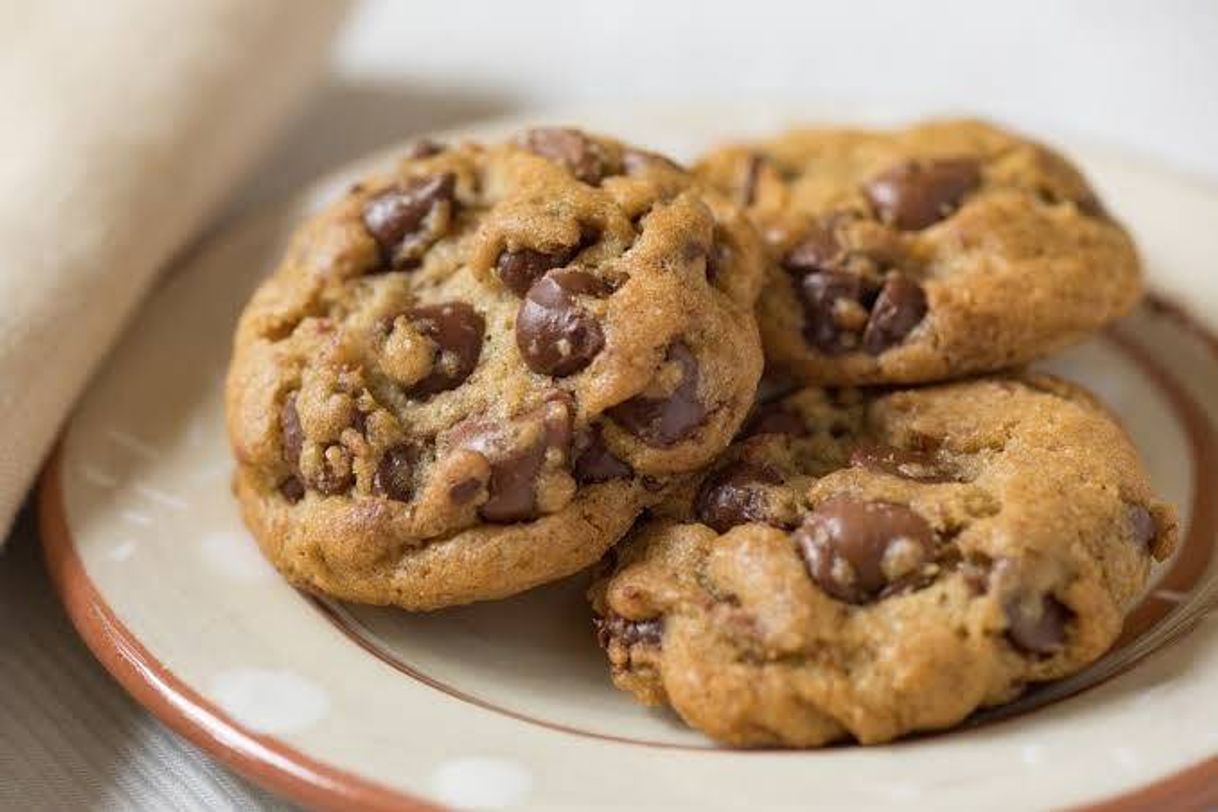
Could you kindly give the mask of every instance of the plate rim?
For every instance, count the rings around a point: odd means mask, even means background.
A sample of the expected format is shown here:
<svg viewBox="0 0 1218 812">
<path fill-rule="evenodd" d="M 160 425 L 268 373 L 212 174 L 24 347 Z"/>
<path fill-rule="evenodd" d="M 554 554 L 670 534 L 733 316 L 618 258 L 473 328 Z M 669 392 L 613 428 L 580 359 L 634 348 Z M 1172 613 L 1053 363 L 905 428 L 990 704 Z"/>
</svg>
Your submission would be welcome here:
<svg viewBox="0 0 1218 812">
<path fill-rule="evenodd" d="M 370 812 L 445 812 L 450 809 L 431 800 L 377 783 L 309 756 L 276 737 L 252 731 L 189 686 L 158 660 L 119 618 L 88 576 L 68 527 L 61 477 L 63 446 L 62 434 L 49 455 L 38 480 L 36 502 L 38 526 L 45 562 L 56 593 L 80 639 L 113 679 L 141 706 L 169 728 L 253 783 L 310 809 L 363 810 Z"/>
<path fill-rule="evenodd" d="M 87 573 L 68 527 L 62 480 L 63 438 L 61 434 L 39 475 L 36 499 L 39 534 L 51 582 L 74 628 L 93 656 L 136 702 L 168 727 L 251 782 L 311 809 L 360 810 L 368 812 L 440 812 L 450 809 L 427 798 L 384 785 L 313 758 L 273 736 L 254 732 L 186 684 L 144 647 L 135 634 L 118 618 Z M 1081 812 L 1129 812 L 1164 808 L 1204 810 L 1218 804 L 1218 753 L 1112 797 L 1101 798 L 1072 808 Z M 1171 314 L 1184 328 L 1200 332 L 1213 352 L 1218 353 L 1218 338 L 1175 302 Z"/>
<path fill-rule="evenodd" d="M 310 808 L 378 812 L 439 812 L 452 809 L 432 799 L 374 781 L 310 756 L 277 737 L 253 731 L 188 685 L 152 654 L 114 611 L 89 576 L 69 529 L 63 490 L 62 465 L 69 416 L 37 476 L 35 500 L 40 541 L 52 585 L 75 630 L 93 656 L 130 697 L 169 728 L 247 780 L 283 798 Z M 1125 812 L 1164 809 L 1202 810 L 1218 806 L 1218 752 L 1117 794 L 1069 807 L 1080 812 Z M 398 152 L 414 138 L 388 144 L 320 174 L 296 193 L 290 193 L 245 213 L 244 219 L 254 219 L 283 207 L 351 172 L 363 170 Z M 1202 338 L 1213 355 L 1218 358 L 1218 326 L 1174 299 L 1163 297 L 1177 326 Z M 1218 190 L 1208 179 L 1133 152 L 1136 163 L 1213 193 Z M 531 115 L 514 114 L 440 130 L 440 134 L 474 132 L 480 127 L 509 126 L 524 120 L 547 119 L 555 111 L 542 108 Z M 1102 143 L 1094 145 L 1111 154 L 1117 151 Z M 1173 642 L 1189 635 L 1186 629 Z"/>
</svg>

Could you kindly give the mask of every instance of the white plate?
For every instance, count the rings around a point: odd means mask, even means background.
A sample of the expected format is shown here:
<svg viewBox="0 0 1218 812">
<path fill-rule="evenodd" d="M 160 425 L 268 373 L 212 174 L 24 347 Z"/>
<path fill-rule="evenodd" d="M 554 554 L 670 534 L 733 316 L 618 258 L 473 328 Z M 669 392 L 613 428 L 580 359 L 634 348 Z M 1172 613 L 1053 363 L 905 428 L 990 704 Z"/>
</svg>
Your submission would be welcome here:
<svg viewBox="0 0 1218 812">
<path fill-rule="evenodd" d="M 223 430 L 222 381 L 235 316 L 254 285 L 274 264 L 292 225 L 382 156 L 367 160 L 274 209 L 214 236 L 154 295 L 82 402 L 42 480 L 41 513 L 48 558 L 69 611 L 87 643 L 126 688 L 167 723 L 251 778 L 308 805 L 354 809 L 418 809 L 443 804 L 465 807 L 550 809 L 887 808 L 1041 808 L 1097 803 L 1122 810 L 1180 803 L 1199 808 L 1218 800 L 1218 623 L 1200 620 L 1218 585 L 1211 553 L 1218 538 L 1218 344 L 1211 332 L 1218 324 L 1218 191 L 1092 148 L 1074 152 L 1141 241 L 1156 289 L 1194 314 L 1161 304 L 1144 308 L 1116 328 L 1047 364 L 1097 391 L 1126 421 L 1160 491 L 1180 507 L 1187 541 L 1128 625 L 1118 649 L 1080 677 L 1037 690 L 1012 708 L 975 720 L 963 729 L 883 747 L 837 747 L 810 753 L 716 749 L 666 713 L 643 709 L 613 689 L 592 635 L 580 577 L 511 600 L 424 616 L 318 602 L 287 587 L 261 558 L 241 523 L 228 487 L 232 469 Z M 586 111 L 561 117 L 689 158 L 712 141 L 797 118 L 779 110 Z M 486 137 L 517 127 L 521 122 L 498 122 L 461 133 Z"/>
</svg>

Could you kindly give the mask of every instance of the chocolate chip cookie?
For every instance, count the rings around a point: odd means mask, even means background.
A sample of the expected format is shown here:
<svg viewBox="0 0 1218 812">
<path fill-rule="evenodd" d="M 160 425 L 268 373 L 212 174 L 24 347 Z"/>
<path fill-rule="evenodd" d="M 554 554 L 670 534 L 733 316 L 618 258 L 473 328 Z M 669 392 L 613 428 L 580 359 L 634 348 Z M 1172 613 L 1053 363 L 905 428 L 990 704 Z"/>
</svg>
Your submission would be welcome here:
<svg viewBox="0 0 1218 812">
<path fill-rule="evenodd" d="M 892 393 L 806 389 L 765 406 L 708 474 L 666 502 L 607 558 L 607 571 L 590 593 L 615 683 L 647 704 L 669 703 L 688 723 L 723 743 L 809 747 L 848 737 L 866 744 L 956 724 L 974 710 L 1014 699 L 1028 683 L 1064 677 L 1096 659 L 1112 644 L 1152 570 L 1176 545 L 1174 511 L 1152 494 L 1137 454 L 1118 424 L 1078 387 L 1041 375 L 976 380 Z"/>
<path fill-rule="evenodd" d="M 981 122 L 945 120 L 894 132 L 833 129 L 794 130 L 767 142 L 723 148 L 707 155 L 696 170 L 705 180 L 745 205 L 771 250 L 771 279 L 759 303 L 758 315 L 768 362 L 810 385 L 929 382 L 1000 369 L 1039 358 L 1085 336 L 1130 310 L 1141 294 L 1141 269 L 1134 245 L 1075 168 L 1052 150 Z"/>
<path fill-rule="evenodd" d="M 763 247 L 742 213 L 719 196 L 701 191 L 687 172 L 661 156 L 574 130 L 541 128 L 496 146 L 421 144 L 390 173 L 362 182 L 298 232 L 281 265 L 254 295 L 240 319 L 227 385 L 228 430 L 239 465 L 235 485 L 246 522 L 273 563 L 295 584 L 343 599 L 425 609 L 502 596 L 563 576 L 596 561 L 671 481 L 709 463 L 729 442 L 750 408 L 762 361 L 752 309 L 764 275 Z"/>
</svg>

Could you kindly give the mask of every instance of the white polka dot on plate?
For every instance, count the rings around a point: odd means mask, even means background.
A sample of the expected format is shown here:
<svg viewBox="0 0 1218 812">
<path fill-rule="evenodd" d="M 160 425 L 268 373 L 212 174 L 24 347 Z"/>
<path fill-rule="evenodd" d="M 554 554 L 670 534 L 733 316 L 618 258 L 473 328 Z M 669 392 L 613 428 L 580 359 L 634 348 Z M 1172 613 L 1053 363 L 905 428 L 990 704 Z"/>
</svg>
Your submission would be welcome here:
<svg viewBox="0 0 1218 812">
<path fill-rule="evenodd" d="M 125 539 L 116 543 L 105 552 L 106 557 L 115 562 L 122 563 L 132 558 L 136 551 L 138 546 L 135 540 L 131 539 Z"/>
<path fill-rule="evenodd" d="M 1023 763 L 1030 767 L 1035 767 L 1041 765 L 1045 760 L 1044 748 L 1038 744 L 1026 744 L 1021 748 L 1020 757 Z"/>
<path fill-rule="evenodd" d="M 498 757 L 475 756 L 451 759 L 440 764 L 432 775 L 431 788 L 436 800 L 464 810 L 484 810 L 507 809 L 522 802 L 532 787 L 532 777 L 525 768 L 513 761 Z"/>
<path fill-rule="evenodd" d="M 247 532 L 232 530 L 228 531 L 214 531 L 204 534 L 200 542 L 200 548 L 203 558 L 212 570 L 225 578 L 245 583 L 257 583 L 274 581 L 277 577 L 275 571 L 262 555 L 252 537 Z"/>
<path fill-rule="evenodd" d="M 208 691 L 223 709 L 239 723 L 259 733 L 279 734 L 295 732 L 309 728 L 328 714 L 330 703 L 328 694 L 310 681 L 290 671 L 253 668 L 235 668 L 220 673 L 212 678 Z"/>
</svg>

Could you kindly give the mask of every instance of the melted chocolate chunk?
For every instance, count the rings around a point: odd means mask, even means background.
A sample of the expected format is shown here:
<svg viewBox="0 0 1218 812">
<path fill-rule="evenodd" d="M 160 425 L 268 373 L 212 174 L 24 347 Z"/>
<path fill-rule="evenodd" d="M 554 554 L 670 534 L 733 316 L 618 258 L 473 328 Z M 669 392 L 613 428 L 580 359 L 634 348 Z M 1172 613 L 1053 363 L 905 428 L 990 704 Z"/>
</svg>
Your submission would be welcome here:
<svg viewBox="0 0 1218 812">
<path fill-rule="evenodd" d="M 695 513 L 699 521 L 720 533 L 725 533 L 734 526 L 751 523 L 760 523 L 783 526 L 769 511 L 764 486 L 782 484 L 781 474 L 770 466 L 747 463 L 736 463 L 712 473 L 703 484 L 695 500 Z"/>
<path fill-rule="evenodd" d="M 469 477 L 458 482 L 451 486 L 449 492 L 449 496 L 452 501 L 459 504 L 464 504 L 474 498 L 481 490 L 483 484 L 481 480 L 475 477 Z"/>
<path fill-rule="evenodd" d="M 782 264 L 787 271 L 797 274 L 807 274 L 832 270 L 841 254 L 842 248 L 831 228 L 821 225 L 816 225 L 809 232 L 783 259 Z"/>
<path fill-rule="evenodd" d="M 585 226 L 582 230 L 579 242 L 574 245 L 561 247 L 548 251 L 539 251 L 530 249 L 504 250 L 497 258 L 495 272 L 498 278 L 514 293 L 519 296 L 525 296 L 531 286 L 548 271 L 568 265 L 581 251 L 596 243 L 600 236 L 598 230 Z"/>
<path fill-rule="evenodd" d="M 386 450 L 376 470 L 374 477 L 374 485 L 377 490 L 389 498 L 397 501 L 408 502 L 413 494 L 413 474 L 420 455 L 418 447 L 410 444 L 398 444 Z"/>
<path fill-rule="evenodd" d="M 405 314 L 419 332 L 435 344 L 435 355 L 430 373 L 410 387 L 406 394 L 415 398 L 422 398 L 455 388 L 465 381 L 475 368 L 481 355 L 485 322 L 481 314 L 465 302 L 448 302 L 443 304 L 413 307 Z"/>
<path fill-rule="evenodd" d="M 854 449 L 850 456 L 849 465 L 912 480 L 930 483 L 939 483 L 953 481 L 952 477 L 944 471 L 941 463 L 932 452 L 904 449 L 888 445 L 864 444 Z"/>
<path fill-rule="evenodd" d="M 1026 652 L 1043 656 L 1049 656 L 1062 650 L 1065 645 L 1067 627 L 1074 614 L 1066 606 L 1051 595 L 1037 595 L 1017 594 L 1003 604 L 1008 624 L 1007 636 L 1016 647 Z"/>
<path fill-rule="evenodd" d="M 923 319 L 927 311 L 927 301 L 925 293 L 919 284 L 903 274 L 890 274 L 884 284 L 874 304 L 863 335 L 863 347 L 869 354 L 877 355 L 902 341 Z"/>
<path fill-rule="evenodd" d="M 617 423 L 648 445 L 655 447 L 669 447 L 692 435 L 705 421 L 708 411 L 698 397 L 699 367 L 696 357 L 684 342 L 678 341 L 669 346 L 666 361 L 678 365 L 682 378 L 668 397 L 660 398 L 639 395 L 611 408 L 607 413 Z"/>
<path fill-rule="evenodd" d="M 584 369 L 604 347 L 603 333 L 597 318 L 578 305 L 575 296 L 603 296 L 610 292 L 609 287 L 591 273 L 575 268 L 563 268 L 549 272 L 533 285 L 518 310 L 515 333 L 518 348 L 528 367 L 535 372 L 556 377 L 565 377 Z"/>
<path fill-rule="evenodd" d="M 577 449 L 573 472 L 577 483 L 581 485 L 599 483 L 633 476 L 633 470 L 630 466 L 612 453 L 605 445 L 600 425 L 593 425 L 577 439 Z"/>
<path fill-rule="evenodd" d="M 340 495 L 350 490 L 355 481 L 354 473 L 351 467 L 350 453 L 340 445 L 330 445 L 322 455 L 320 471 L 315 476 L 310 478 L 310 483 L 320 493 L 327 496 Z"/>
<path fill-rule="evenodd" d="M 440 204 L 453 203 L 456 179 L 452 172 L 414 179 L 403 186 L 392 187 L 378 194 L 365 204 L 362 218 L 365 226 L 376 241 L 386 262 L 395 269 L 405 269 L 416 264 L 420 250 L 426 243 L 439 236 L 426 226 L 428 217 Z"/>
<path fill-rule="evenodd" d="M 840 271 L 824 271 L 809 274 L 803 277 L 800 288 L 805 318 L 804 337 L 810 345 L 827 354 L 837 354 L 856 349 L 859 343 L 859 332 L 865 324 L 867 310 L 875 296 L 874 287 L 860 276 Z"/>
<path fill-rule="evenodd" d="M 294 467 L 298 466 L 305 437 L 296 406 L 297 392 L 292 392 L 285 397 L 281 410 L 280 417 L 281 438 L 284 460 Z"/>
<path fill-rule="evenodd" d="M 749 156 L 744 172 L 744 177 L 741 189 L 741 205 L 747 207 L 752 205 L 756 200 L 757 188 L 761 172 L 767 160 L 760 154 L 755 153 Z"/>
<path fill-rule="evenodd" d="M 793 535 L 813 580 L 828 594 L 840 600 L 857 604 L 865 603 L 883 595 L 889 588 L 910 581 L 930 559 L 934 543 L 934 532 L 924 518 L 906 506 L 888 502 L 866 500 L 848 496 L 835 496 L 818 506 Z"/>
<path fill-rule="evenodd" d="M 545 253 L 528 249 L 501 252 L 496 263 L 496 274 L 503 283 L 517 295 L 524 296 L 530 288 L 546 271 L 566 265 L 579 250 L 578 245 L 549 253 Z"/>
<path fill-rule="evenodd" d="M 572 438 L 573 406 L 568 396 L 556 395 L 541 407 L 506 424 L 475 418 L 455 428 L 452 437 L 454 445 L 481 454 L 490 465 L 491 475 L 487 487 L 489 496 L 479 509 L 480 516 L 486 521 L 500 523 L 528 521 L 538 517 L 537 498 L 537 484 L 550 453 L 557 452 L 563 466 L 569 463 Z"/>
<path fill-rule="evenodd" d="M 1146 507 L 1139 505 L 1128 505 L 1127 510 L 1128 519 L 1132 530 L 1132 538 L 1135 545 L 1144 552 L 1149 552 L 1158 532 L 1157 524 L 1152 513 Z"/>
<path fill-rule="evenodd" d="M 551 127 L 528 130 L 521 138 L 521 144 L 531 152 L 565 166 L 578 180 L 596 186 L 606 176 L 613 173 L 613 168 L 601 147 L 578 130 L 566 128 Z"/>
<path fill-rule="evenodd" d="M 864 192 L 879 218 L 884 222 L 902 230 L 920 230 L 942 220 L 960 206 L 966 196 L 980 185 L 981 175 L 977 162 L 971 159 L 944 159 L 938 160 L 906 162 L 876 176 L 864 184 Z"/>
<path fill-rule="evenodd" d="M 496 274 L 508 288 L 518 295 L 523 296 L 537 279 L 548 270 L 565 265 L 570 260 L 572 253 L 568 248 L 551 253 L 547 253 L 526 249 L 513 251 L 505 251 L 500 254 L 496 263 Z"/>
</svg>

